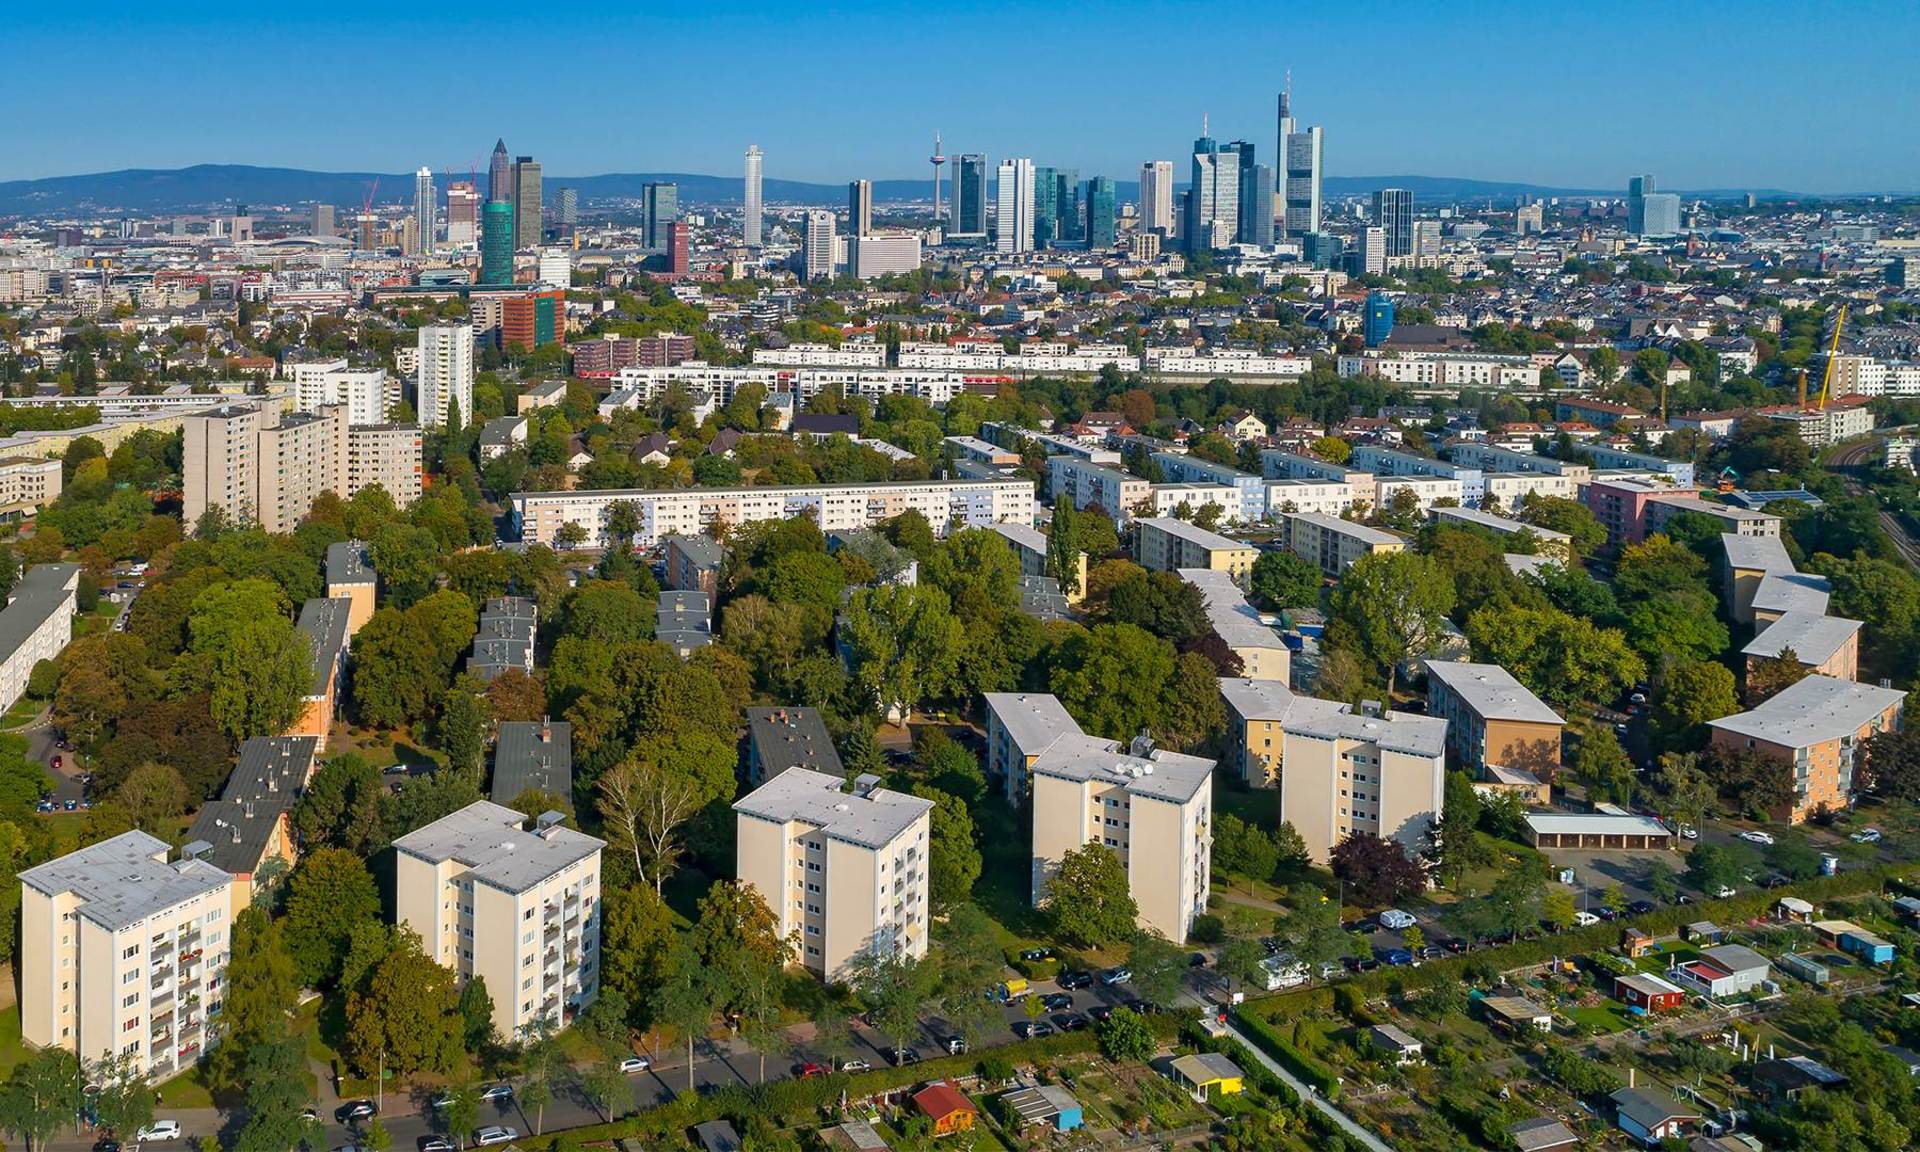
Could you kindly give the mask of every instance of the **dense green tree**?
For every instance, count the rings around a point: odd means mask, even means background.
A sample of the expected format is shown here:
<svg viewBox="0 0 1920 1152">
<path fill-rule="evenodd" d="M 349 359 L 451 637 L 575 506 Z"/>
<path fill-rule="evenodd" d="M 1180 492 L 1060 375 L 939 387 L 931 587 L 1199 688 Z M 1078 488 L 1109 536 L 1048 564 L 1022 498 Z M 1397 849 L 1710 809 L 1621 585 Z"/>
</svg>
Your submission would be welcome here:
<svg viewBox="0 0 1920 1152">
<path fill-rule="evenodd" d="M 0 1128 L 21 1138 L 30 1152 L 44 1149 L 52 1136 L 73 1123 L 82 1105 L 83 1077 L 79 1062 L 72 1052 L 57 1046 L 36 1050 L 15 1066 L 0 1089 Z"/>
<path fill-rule="evenodd" d="M 366 991 L 347 994 L 347 1031 L 342 1053 L 361 1075 L 370 1074 L 381 1064 L 391 1072 L 406 1076 L 421 1071 L 447 1074 L 464 1062 L 463 1035 L 465 1025 L 459 1007 L 459 991 L 454 973 L 423 954 L 417 938 L 405 932 L 399 944 L 371 973 Z"/>
<path fill-rule="evenodd" d="M 378 918 L 381 911 L 379 894 L 363 860 L 348 850 L 324 847 L 305 857 L 289 882 L 284 923 L 287 947 L 293 959 L 297 975 L 302 986 L 315 987 L 338 978 L 354 924 Z"/>
<path fill-rule="evenodd" d="M 241 1086 L 252 1071 L 250 1064 L 255 1046 L 285 1035 L 289 1019 L 296 1006 L 299 986 L 293 961 L 285 945 L 281 926 L 271 922 L 260 906 L 248 906 L 233 918 L 222 1008 L 223 1042 L 211 1051 L 209 1073 L 216 1085 Z"/>
<path fill-rule="evenodd" d="M 353 752 L 325 759 L 314 773 L 293 811 L 294 831 L 307 852 L 323 846 L 340 847 L 363 857 L 386 839 L 381 819 L 381 800 L 387 793 L 380 769 Z"/>
<path fill-rule="evenodd" d="M 934 587 L 890 586 L 856 591 L 847 603 L 843 625 L 854 679 L 885 714 L 908 716 L 924 698 L 940 696 L 950 689 L 965 636 L 964 626 L 952 615 L 946 595 Z"/>
<path fill-rule="evenodd" d="M 1066 852 L 1047 881 L 1044 903 L 1057 936 L 1075 946 L 1098 948 L 1132 937 L 1138 912 L 1124 868 L 1112 851 L 1099 844 L 1090 843 Z"/>
<path fill-rule="evenodd" d="M 1610 728 L 1596 721 L 1583 727 L 1569 754 L 1568 769 L 1587 788 L 1590 799 L 1626 804 L 1632 801 L 1636 786 L 1636 779 L 1632 762 Z"/>
<path fill-rule="evenodd" d="M 1073 633 L 1060 647 L 1049 676 L 1049 687 L 1085 731 L 1122 741 L 1160 724 L 1165 714 L 1166 686 L 1175 674 L 1176 656 L 1172 646 L 1133 624 L 1100 624 L 1089 631 Z"/>
<path fill-rule="evenodd" d="M 306 1119 L 304 1113 L 312 1104 L 311 1092 L 306 1088 L 307 1054 L 303 1037 L 283 1034 L 256 1043 L 246 1052 L 245 1105 L 246 1119 L 234 1143 L 236 1152 L 284 1152 L 301 1147 L 311 1152 L 324 1147 L 325 1134 L 318 1122 Z M 232 1043 L 228 1038 L 222 1046 Z"/>
<path fill-rule="evenodd" d="M 927 784 L 915 784 L 912 790 L 914 795 L 935 802 L 930 817 L 930 835 L 927 860 L 930 901 L 937 912 L 970 900 L 974 883 L 982 871 L 982 856 L 976 841 L 974 822 L 965 802 L 960 798 Z"/>
<path fill-rule="evenodd" d="M 1123 1007 L 1114 1010 L 1099 1028 L 1098 1037 L 1101 1052 L 1109 1060 L 1116 1063 L 1143 1063 L 1152 1059 L 1159 1047 L 1158 1041 L 1144 1017 L 1129 1009 Z"/>
<path fill-rule="evenodd" d="M 1663 671 L 1654 684 L 1651 714 L 1654 729 L 1663 746 L 1673 750 L 1694 749 L 1704 744 L 1707 722 L 1739 712 L 1734 676 L 1724 665 L 1707 661 L 1695 661 L 1675 665 Z"/>
<path fill-rule="evenodd" d="M 1317 607 L 1323 575 L 1314 564 L 1290 553 L 1282 552 L 1263 552 L 1255 561 L 1250 578 L 1250 589 L 1256 600 L 1269 609 Z"/>
<path fill-rule="evenodd" d="M 1623 634 L 1553 609 L 1484 609 L 1471 615 L 1465 628 L 1476 658 L 1501 665 L 1538 696 L 1562 709 L 1585 702 L 1616 699 L 1622 690 L 1646 675 L 1646 664 L 1627 646 Z"/>
</svg>

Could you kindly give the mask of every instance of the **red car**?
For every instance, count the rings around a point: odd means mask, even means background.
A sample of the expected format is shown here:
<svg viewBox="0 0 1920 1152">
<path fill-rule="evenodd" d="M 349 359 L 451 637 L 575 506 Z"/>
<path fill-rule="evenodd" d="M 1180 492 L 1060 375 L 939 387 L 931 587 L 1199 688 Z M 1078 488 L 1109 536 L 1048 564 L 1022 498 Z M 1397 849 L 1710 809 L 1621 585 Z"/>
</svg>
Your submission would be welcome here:
<svg viewBox="0 0 1920 1152">
<path fill-rule="evenodd" d="M 797 1075 L 802 1079 L 828 1075 L 828 1071 L 823 1065 L 812 1062 L 799 1065 Z"/>
<path fill-rule="evenodd" d="M 57 754 L 51 758 L 51 766 L 56 770 L 61 768 L 63 764 L 63 757 Z"/>
</svg>

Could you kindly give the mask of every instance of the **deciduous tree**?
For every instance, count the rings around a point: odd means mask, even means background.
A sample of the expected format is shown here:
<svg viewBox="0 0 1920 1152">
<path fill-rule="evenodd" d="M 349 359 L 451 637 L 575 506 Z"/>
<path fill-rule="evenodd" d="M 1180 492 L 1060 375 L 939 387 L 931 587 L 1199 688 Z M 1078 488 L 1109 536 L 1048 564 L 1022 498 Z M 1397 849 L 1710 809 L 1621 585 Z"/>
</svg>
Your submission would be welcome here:
<svg viewBox="0 0 1920 1152">
<path fill-rule="evenodd" d="M 1102 947 L 1133 936 L 1138 910 L 1130 891 L 1127 875 L 1117 856 L 1103 845 L 1090 843 L 1066 852 L 1047 881 L 1045 903 L 1056 933 L 1068 943 L 1086 947 Z"/>
</svg>

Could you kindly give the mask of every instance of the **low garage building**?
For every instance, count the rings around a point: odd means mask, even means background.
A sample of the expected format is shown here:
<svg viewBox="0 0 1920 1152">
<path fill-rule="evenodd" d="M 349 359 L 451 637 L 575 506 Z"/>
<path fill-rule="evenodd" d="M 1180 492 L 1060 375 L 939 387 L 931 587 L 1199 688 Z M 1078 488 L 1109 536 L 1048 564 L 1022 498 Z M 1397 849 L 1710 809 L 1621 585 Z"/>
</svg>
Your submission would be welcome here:
<svg viewBox="0 0 1920 1152">
<path fill-rule="evenodd" d="M 1601 811 L 1583 814 L 1540 812 L 1529 813 L 1526 818 L 1528 839 L 1531 845 L 1539 849 L 1636 850 L 1670 850 L 1673 845 L 1673 834 L 1664 824 L 1650 817 L 1635 815 L 1604 804 Z"/>
</svg>

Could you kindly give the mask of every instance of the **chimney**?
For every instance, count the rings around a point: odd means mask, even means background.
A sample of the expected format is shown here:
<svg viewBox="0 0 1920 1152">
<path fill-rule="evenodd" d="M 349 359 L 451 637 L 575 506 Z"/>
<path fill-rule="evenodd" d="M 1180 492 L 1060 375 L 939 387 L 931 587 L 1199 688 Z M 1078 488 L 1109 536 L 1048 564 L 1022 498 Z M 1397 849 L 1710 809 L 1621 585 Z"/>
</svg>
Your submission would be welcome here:
<svg viewBox="0 0 1920 1152">
<path fill-rule="evenodd" d="M 552 732 L 550 720 L 548 716 L 543 715 L 541 728 L 539 734 L 539 739 L 542 744 L 552 741 Z"/>
<path fill-rule="evenodd" d="M 1383 704 L 1377 700 L 1361 700 L 1360 705 L 1360 714 L 1365 717 L 1374 718 L 1380 718 L 1383 714 Z"/>
<path fill-rule="evenodd" d="M 1636 1069 L 1630 1066 L 1629 1069 L 1629 1083 L 1628 1087 L 1631 1088 L 1635 1086 Z"/>
</svg>

